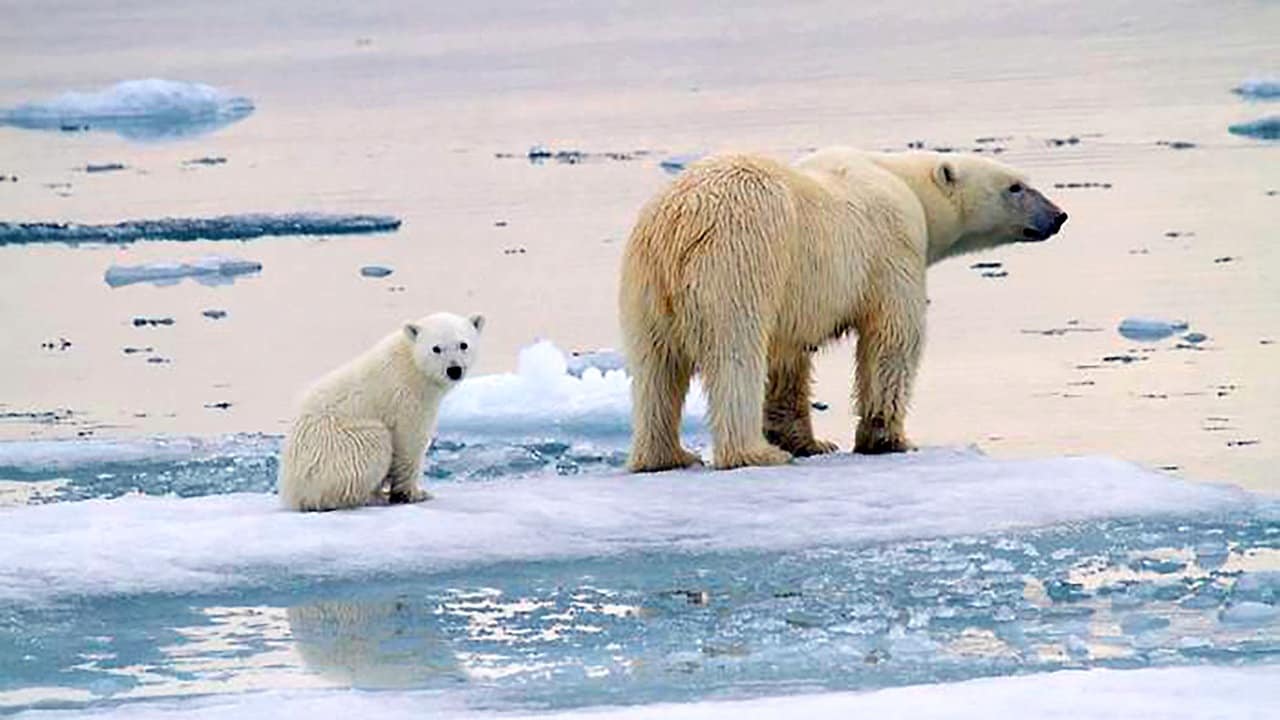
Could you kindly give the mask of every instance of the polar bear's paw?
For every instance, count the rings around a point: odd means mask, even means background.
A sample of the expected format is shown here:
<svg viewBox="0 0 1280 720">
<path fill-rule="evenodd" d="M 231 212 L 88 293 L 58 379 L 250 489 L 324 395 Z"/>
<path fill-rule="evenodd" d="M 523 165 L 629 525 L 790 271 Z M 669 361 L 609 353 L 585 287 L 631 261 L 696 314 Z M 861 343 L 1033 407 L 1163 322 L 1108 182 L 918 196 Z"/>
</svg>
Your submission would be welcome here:
<svg viewBox="0 0 1280 720">
<path fill-rule="evenodd" d="M 716 469 L 730 469 L 748 466 L 771 466 L 785 464 L 792 460 L 792 454 L 771 444 L 763 443 L 743 450 L 731 451 L 722 451 L 717 448 L 715 465 Z"/>
<path fill-rule="evenodd" d="M 393 489 L 389 494 L 389 502 L 392 504 L 410 504 L 423 502 L 429 500 L 433 497 L 430 493 L 418 486 L 415 485 L 407 489 Z"/>
</svg>

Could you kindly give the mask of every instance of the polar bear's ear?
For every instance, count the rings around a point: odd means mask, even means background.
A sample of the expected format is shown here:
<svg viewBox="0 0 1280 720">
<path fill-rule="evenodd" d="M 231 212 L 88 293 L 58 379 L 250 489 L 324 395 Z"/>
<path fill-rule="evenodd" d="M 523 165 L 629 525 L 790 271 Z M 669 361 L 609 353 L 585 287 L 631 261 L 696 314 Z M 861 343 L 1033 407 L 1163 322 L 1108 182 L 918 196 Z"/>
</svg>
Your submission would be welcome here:
<svg viewBox="0 0 1280 720">
<path fill-rule="evenodd" d="M 416 324 L 410 323 L 406 323 L 403 328 L 406 337 L 411 341 L 416 341 L 420 333 L 420 328 Z"/>
<path fill-rule="evenodd" d="M 950 161 L 944 160 L 938 163 L 934 170 L 934 180 L 940 188 L 946 190 L 952 187 L 956 182 L 956 168 Z"/>
<path fill-rule="evenodd" d="M 482 331 L 485 323 L 485 319 L 483 315 L 479 314 L 472 314 L 468 319 L 477 332 Z"/>
</svg>

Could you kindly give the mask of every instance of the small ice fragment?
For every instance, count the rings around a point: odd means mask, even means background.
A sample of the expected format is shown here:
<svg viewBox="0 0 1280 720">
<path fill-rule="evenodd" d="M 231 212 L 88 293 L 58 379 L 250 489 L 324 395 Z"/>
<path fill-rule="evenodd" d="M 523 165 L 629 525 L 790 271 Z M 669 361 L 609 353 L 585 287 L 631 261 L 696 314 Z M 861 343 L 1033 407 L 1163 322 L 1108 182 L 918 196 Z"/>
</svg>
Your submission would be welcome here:
<svg viewBox="0 0 1280 720">
<path fill-rule="evenodd" d="M 384 266 L 372 265 L 368 265 L 360 268 L 360 274 L 365 277 L 378 278 L 387 277 L 393 273 L 392 269 Z"/>
<path fill-rule="evenodd" d="M 626 369 L 626 360 L 620 352 L 609 349 L 602 350 L 574 352 L 566 359 L 566 372 L 575 377 L 581 378 L 587 369 L 594 368 L 602 373 Z"/>
<path fill-rule="evenodd" d="M 677 174 L 682 171 L 689 165 L 704 156 L 700 153 L 690 153 L 671 156 L 660 161 L 659 166 L 665 171 L 671 174 Z"/>
<path fill-rule="evenodd" d="M 1188 324 L 1184 321 L 1170 321 L 1156 318 L 1131 317 L 1123 319 L 1118 328 L 1119 334 L 1128 339 L 1138 341 L 1152 342 L 1161 340 L 1188 329 Z"/>
<path fill-rule="evenodd" d="M 1191 332 L 1185 335 L 1181 338 L 1188 343 L 1197 344 L 1205 342 L 1208 338 L 1208 336 L 1199 332 Z"/>
<path fill-rule="evenodd" d="M 111 288 L 121 287 L 137 283 L 148 282 L 155 284 L 171 284 L 164 281 L 176 281 L 189 276 L 201 280 L 213 280 L 212 284 L 220 284 L 231 281 L 236 276 L 259 272 L 262 268 L 262 263 L 228 256 L 208 256 L 179 263 L 156 263 L 134 266 L 123 266 L 113 265 L 104 273 L 104 280 Z"/>
<path fill-rule="evenodd" d="M 217 156 L 205 156 L 184 161 L 183 164 L 187 166 L 200 165 L 210 166 L 224 164 L 228 161 L 225 157 Z"/>
<path fill-rule="evenodd" d="M 92 163 L 86 165 L 84 169 L 85 173 L 99 173 L 117 171 L 127 169 L 124 164 L 116 162 L 94 164 Z"/>
<path fill-rule="evenodd" d="M 1250 79 L 1233 88 L 1232 92 L 1249 99 L 1280 99 L 1280 80 L 1274 79 Z"/>
<path fill-rule="evenodd" d="M 1271 140 L 1280 139 L 1280 115 L 1261 118 L 1257 120 L 1230 125 L 1228 129 L 1230 133 L 1259 139 Z"/>
<path fill-rule="evenodd" d="M 1280 617 L 1280 608 L 1265 603 L 1253 601 L 1245 601 L 1233 605 L 1222 611 L 1219 616 L 1220 621 L 1226 624 L 1241 625 L 1260 625 L 1268 623 Z"/>
<path fill-rule="evenodd" d="M 134 317 L 131 324 L 135 327 L 142 327 L 149 326 L 153 327 L 160 326 L 169 326 L 174 325 L 175 320 L 169 317 L 161 318 Z"/>
<path fill-rule="evenodd" d="M 201 312 L 203 316 L 210 319 L 221 319 L 227 317 L 227 311 L 219 309 L 207 309 Z"/>
<path fill-rule="evenodd" d="M 1067 637 L 1064 642 L 1065 649 L 1069 656 L 1076 659 L 1086 659 L 1090 656 L 1090 651 L 1086 642 L 1077 635 L 1074 634 Z"/>
</svg>

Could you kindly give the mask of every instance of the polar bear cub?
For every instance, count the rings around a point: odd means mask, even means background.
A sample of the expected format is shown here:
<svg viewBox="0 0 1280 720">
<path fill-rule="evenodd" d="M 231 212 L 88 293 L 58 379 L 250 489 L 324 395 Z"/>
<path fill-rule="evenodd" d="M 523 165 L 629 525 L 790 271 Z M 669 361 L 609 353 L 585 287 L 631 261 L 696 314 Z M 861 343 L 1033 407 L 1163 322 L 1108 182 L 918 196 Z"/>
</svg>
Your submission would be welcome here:
<svg viewBox="0 0 1280 720">
<path fill-rule="evenodd" d="M 437 313 L 407 324 L 390 334 L 365 353 L 321 378 L 306 392 L 282 448 L 278 484 L 281 501 L 289 510 L 312 511 L 348 508 L 381 502 L 385 486 L 391 503 L 419 502 L 431 496 L 418 485 L 425 451 L 435 431 L 439 407 L 444 395 L 462 380 L 475 359 L 477 341 L 485 320 L 480 314 L 466 318 L 448 313 Z"/>
</svg>

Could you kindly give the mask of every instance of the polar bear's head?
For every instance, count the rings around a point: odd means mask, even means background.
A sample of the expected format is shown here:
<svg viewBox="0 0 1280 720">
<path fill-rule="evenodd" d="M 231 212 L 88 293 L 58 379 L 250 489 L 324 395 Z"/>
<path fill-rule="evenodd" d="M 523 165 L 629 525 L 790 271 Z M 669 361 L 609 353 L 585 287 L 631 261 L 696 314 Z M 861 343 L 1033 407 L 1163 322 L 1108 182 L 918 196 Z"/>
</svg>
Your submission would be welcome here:
<svg viewBox="0 0 1280 720">
<path fill-rule="evenodd" d="M 476 357 L 477 342 L 484 323 L 484 317 L 478 314 L 463 317 L 449 313 L 436 313 L 404 325 L 403 332 L 411 344 L 414 362 L 430 381 L 445 385 L 449 385 L 463 379 Z"/>
<path fill-rule="evenodd" d="M 949 256 L 1016 242 L 1042 242 L 1057 233 L 1067 219 L 1067 214 L 1030 184 L 1026 177 L 1012 168 L 986 158 L 967 156 L 935 155 L 931 180 L 944 201 L 952 207 L 956 223 L 954 240 L 943 254 Z"/>
</svg>

